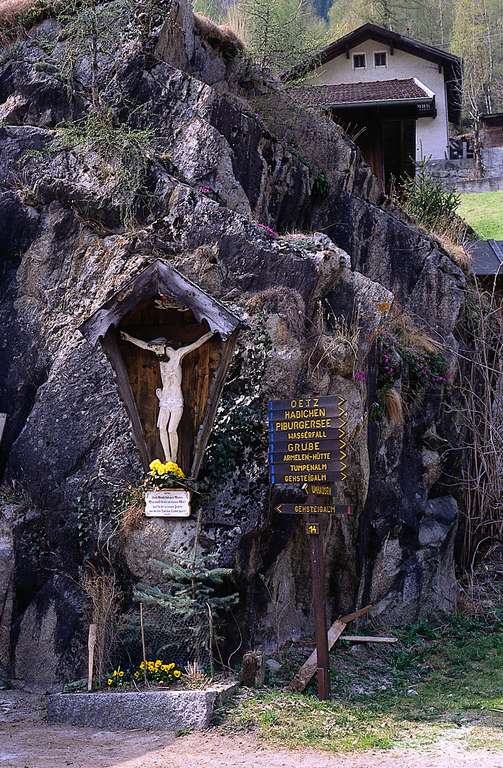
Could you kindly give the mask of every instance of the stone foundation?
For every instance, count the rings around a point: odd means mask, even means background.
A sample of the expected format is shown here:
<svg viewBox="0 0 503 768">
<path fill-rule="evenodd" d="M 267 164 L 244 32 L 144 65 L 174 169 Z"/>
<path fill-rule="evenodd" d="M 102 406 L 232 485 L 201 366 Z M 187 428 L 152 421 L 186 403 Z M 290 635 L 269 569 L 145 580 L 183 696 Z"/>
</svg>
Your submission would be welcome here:
<svg viewBox="0 0 503 768">
<path fill-rule="evenodd" d="M 446 189 L 451 189 L 460 192 L 482 192 L 503 190 L 503 147 L 482 149 L 482 161 L 484 168 L 484 174 L 482 178 L 478 177 L 474 159 L 438 160 L 429 160 L 428 165 L 428 170 L 434 178 L 438 179 Z"/>
</svg>

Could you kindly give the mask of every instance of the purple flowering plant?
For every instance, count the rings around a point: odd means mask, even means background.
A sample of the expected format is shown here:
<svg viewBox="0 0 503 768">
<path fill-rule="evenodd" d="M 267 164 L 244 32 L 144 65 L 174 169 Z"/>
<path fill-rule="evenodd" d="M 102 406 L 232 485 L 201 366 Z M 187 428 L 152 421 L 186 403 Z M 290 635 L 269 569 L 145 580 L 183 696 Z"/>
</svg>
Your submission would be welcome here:
<svg viewBox="0 0 503 768">
<path fill-rule="evenodd" d="M 260 223 L 259 224 L 258 222 L 257 227 L 261 229 L 266 233 L 272 237 L 275 238 L 279 237 L 278 233 L 268 226 Z"/>
</svg>

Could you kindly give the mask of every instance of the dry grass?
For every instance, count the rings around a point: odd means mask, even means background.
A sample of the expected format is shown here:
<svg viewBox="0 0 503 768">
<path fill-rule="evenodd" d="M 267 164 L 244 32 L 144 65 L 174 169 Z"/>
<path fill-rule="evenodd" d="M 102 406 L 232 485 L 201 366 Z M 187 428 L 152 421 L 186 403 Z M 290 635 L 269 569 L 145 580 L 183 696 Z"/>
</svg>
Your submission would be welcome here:
<svg viewBox="0 0 503 768">
<path fill-rule="evenodd" d="M 122 594 L 118 586 L 116 576 L 113 571 L 105 572 L 99 570 L 92 566 L 88 566 L 82 577 L 82 587 L 89 599 L 90 605 L 89 619 L 96 627 L 95 662 L 94 670 L 100 684 L 113 662 L 113 654 L 118 632 L 118 621 L 122 600 Z"/>
<path fill-rule="evenodd" d="M 45 3 L 43 0 L 0 0 L 0 45 L 12 42 L 13 33 L 16 33 L 24 28 L 32 26 L 46 15 L 50 7 L 50 2 Z"/>
<path fill-rule="evenodd" d="M 198 689 L 207 687 L 213 680 L 205 674 L 198 663 L 194 661 L 195 662 L 189 662 L 186 666 L 184 674 L 184 681 L 187 688 L 192 689 Z"/>
<path fill-rule="evenodd" d="M 244 50 L 244 44 L 230 25 L 219 25 L 200 13 L 194 13 L 194 24 L 196 32 L 213 47 L 228 55 L 235 55 Z"/>
<path fill-rule="evenodd" d="M 460 359 L 459 391 L 461 396 L 461 404 L 456 407 L 456 420 L 466 438 L 466 442 L 462 447 L 464 495 L 464 532 L 463 565 L 473 568 L 483 554 L 495 544 L 503 542 L 503 330 L 501 311 L 501 299 L 496 292 L 485 293 L 475 279 L 475 287 L 468 297 L 471 319 L 472 347 L 469 358 Z"/>
<path fill-rule="evenodd" d="M 392 388 L 386 391 L 384 404 L 385 414 L 390 423 L 396 426 L 401 426 L 404 422 L 404 415 L 401 395 L 397 390 Z"/>
<path fill-rule="evenodd" d="M 132 501 L 129 505 L 125 507 L 121 514 L 120 521 L 120 532 L 125 536 L 133 531 L 141 528 L 145 519 L 144 512 L 145 508 L 144 503 L 136 501 Z"/>
<path fill-rule="evenodd" d="M 348 320 L 343 316 L 337 316 L 327 301 L 318 303 L 318 308 L 313 321 L 313 343 L 307 359 L 307 366 L 310 378 L 316 379 L 324 369 L 348 378 L 352 378 L 358 354 L 360 330 L 359 321 L 359 308 L 356 303 L 351 316 Z"/>
<path fill-rule="evenodd" d="M 14 24 L 18 17 L 36 7 L 39 3 L 35 0 L 0 0 L 0 26 Z"/>
<path fill-rule="evenodd" d="M 252 315 L 260 313 L 277 314 L 281 316 L 293 332 L 300 335 L 303 329 L 305 321 L 305 305 L 300 293 L 294 290 L 283 287 L 274 287 L 253 294 L 246 302 L 245 306 L 247 311 Z"/>
<path fill-rule="evenodd" d="M 449 230 L 443 233 L 437 233 L 436 237 L 445 251 L 446 251 L 454 263 L 466 273 L 471 272 L 472 257 L 462 244 L 453 239 L 452 234 Z"/>
<path fill-rule="evenodd" d="M 443 348 L 443 344 L 435 339 L 424 330 L 417 325 L 412 316 L 406 312 L 395 302 L 381 326 L 380 332 L 393 337 L 399 345 L 422 353 L 433 354 L 437 353 Z"/>
<path fill-rule="evenodd" d="M 434 235 L 442 247 L 447 253 L 455 264 L 467 273 L 471 271 L 471 264 L 472 260 L 470 255 L 464 247 L 468 241 L 468 229 L 466 223 L 458 216 L 454 216 L 447 224 L 440 221 L 434 229 Z"/>
</svg>

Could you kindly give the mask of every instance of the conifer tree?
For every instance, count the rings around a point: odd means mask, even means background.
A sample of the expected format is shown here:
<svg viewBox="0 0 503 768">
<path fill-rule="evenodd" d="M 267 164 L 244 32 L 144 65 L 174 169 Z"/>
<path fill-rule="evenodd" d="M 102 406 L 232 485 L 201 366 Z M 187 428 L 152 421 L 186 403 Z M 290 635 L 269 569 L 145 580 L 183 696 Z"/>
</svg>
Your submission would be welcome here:
<svg viewBox="0 0 503 768">
<path fill-rule="evenodd" d="M 169 552 L 170 561 L 153 560 L 152 564 L 159 569 L 167 584 L 163 589 L 142 584 L 137 584 L 134 590 L 134 599 L 139 602 L 166 608 L 175 619 L 178 615 L 189 621 L 207 613 L 209 607 L 212 613 L 217 615 L 234 605 L 238 599 L 237 593 L 220 595 L 216 594 L 232 576 L 232 569 L 215 567 L 212 555 L 198 555 L 191 557 Z"/>
<path fill-rule="evenodd" d="M 283 71 L 298 63 L 321 47 L 326 41 L 326 26 L 316 15 L 309 0 L 238 0 L 236 5 L 245 21 L 247 42 L 252 53 L 259 63 L 276 71 Z"/>
</svg>

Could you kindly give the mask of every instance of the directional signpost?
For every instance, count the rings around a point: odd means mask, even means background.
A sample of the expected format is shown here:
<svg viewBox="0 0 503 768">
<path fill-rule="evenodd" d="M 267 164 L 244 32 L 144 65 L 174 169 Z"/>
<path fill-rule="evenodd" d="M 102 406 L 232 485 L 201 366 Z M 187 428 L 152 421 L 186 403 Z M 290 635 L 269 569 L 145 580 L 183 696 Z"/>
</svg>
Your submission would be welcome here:
<svg viewBox="0 0 503 768">
<path fill-rule="evenodd" d="M 330 697 L 329 667 L 323 551 L 321 540 L 321 520 L 330 514 L 351 513 L 351 507 L 333 503 L 334 486 L 347 480 L 347 439 L 346 435 L 347 415 L 345 399 L 337 396 L 303 396 L 286 400 L 270 401 L 268 407 L 269 441 L 269 469 L 271 485 L 296 486 L 300 486 L 307 494 L 305 500 L 294 503 L 280 503 L 275 509 L 281 514 L 301 515 L 306 517 L 306 531 L 310 544 L 313 595 L 318 665 L 317 671 L 318 693 L 321 701 Z"/>
<path fill-rule="evenodd" d="M 269 426 L 269 464 L 271 485 L 279 484 L 332 483 L 344 481 L 347 476 L 346 430 L 347 418 L 344 399 L 336 396 L 305 397 L 288 400 L 270 401 L 268 408 Z"/>
</svg>

